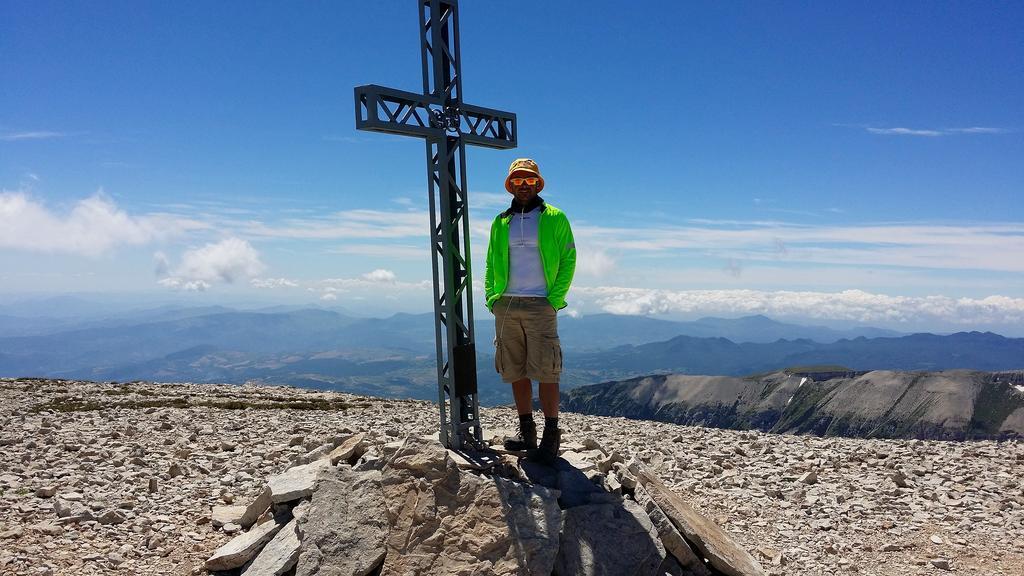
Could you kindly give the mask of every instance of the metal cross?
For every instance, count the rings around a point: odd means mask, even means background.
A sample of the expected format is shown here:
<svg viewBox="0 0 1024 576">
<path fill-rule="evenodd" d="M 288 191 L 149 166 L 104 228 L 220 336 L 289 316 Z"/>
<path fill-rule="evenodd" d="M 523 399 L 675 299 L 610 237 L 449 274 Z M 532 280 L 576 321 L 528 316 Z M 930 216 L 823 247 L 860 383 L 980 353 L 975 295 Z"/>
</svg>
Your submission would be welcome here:
<svg viewBox="0 0 1024 576">
<path fill-rule="evenodd" d="M 457 0 L 418 0 L 423 89 L 422 94 L 369 85 L 355 87 L 356 128 L 425 138 L 428 171 L 435 330 L 441 443 L 456 450 L 479 446 L 482 439 L 479 413 L 473 316 L 466 175 L 466 144 L 503 149 L 515 148 L 517 144 L 516 116 L 512 113 L 464 104 L 462 96 Z"/>
</svg>

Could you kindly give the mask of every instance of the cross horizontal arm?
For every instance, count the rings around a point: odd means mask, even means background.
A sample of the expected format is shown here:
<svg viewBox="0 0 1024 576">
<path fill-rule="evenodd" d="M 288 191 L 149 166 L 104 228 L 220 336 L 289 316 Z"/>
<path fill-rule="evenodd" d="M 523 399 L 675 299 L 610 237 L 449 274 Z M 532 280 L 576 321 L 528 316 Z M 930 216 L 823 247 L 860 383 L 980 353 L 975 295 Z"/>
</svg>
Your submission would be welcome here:
<svg viewBox="0 0 1024 576">
<path fill-rule="evenodd" d="M 517 147 L 516 115 L 513 113 L 464 104 L 458 110 L 446 110 L 442 100 L 431 96 L 373 85 L 355 87 L 356 123 L 357 129 L 434 139 L 444 138 L 449 132 L 458 134 L 465 143 L 492 148 L 506 149 Z"/>
</svg>

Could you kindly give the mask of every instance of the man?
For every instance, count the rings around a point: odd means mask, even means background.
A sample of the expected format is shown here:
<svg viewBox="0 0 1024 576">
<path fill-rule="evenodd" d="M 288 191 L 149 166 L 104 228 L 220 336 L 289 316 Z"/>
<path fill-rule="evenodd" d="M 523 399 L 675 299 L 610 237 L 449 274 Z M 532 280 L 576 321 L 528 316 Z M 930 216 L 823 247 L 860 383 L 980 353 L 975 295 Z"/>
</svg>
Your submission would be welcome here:
<svg viewBox="0 0 1024 576">
<path fill-rule="evenodd" d="M 488 248 L 485 279 L 486 304 L 495 316 L 495 365 L 503 380 L 511 384 L 519 418 L 520 436 L 506 441 L 505 448 L 512 450 L 526 450 L 532 460 L 551 462 L 557 458 L 561 438 L 558 427 L 559 387 L 562 357 L 557 328 L 557 310 L 566 307 L 565 298 L 574 274 L 576 254 L 572 232 L 565 214 L 539 197 L 545 183 L 537 164 L 532 159 L 517 159 L 510 165 L 504 187 L 514 197 L 509 209 L 499 214 L 492 223 Z M 537 429 L 533 417 L 532 380 L 538 381 L 540 402 L 545 421 L 541 443 L 537 444 Z"/>
</svg>

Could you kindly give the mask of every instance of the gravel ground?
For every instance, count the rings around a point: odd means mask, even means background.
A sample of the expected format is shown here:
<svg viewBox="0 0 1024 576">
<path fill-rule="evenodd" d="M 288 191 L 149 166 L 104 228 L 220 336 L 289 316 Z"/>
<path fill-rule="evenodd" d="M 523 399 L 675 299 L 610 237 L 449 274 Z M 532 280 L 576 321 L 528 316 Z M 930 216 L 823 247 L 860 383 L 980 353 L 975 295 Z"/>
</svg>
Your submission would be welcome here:
<svg viewBox="0 0 1024 576">
<path fill-rule="evenodd" d="M 284 471 L 300 456 L 339 435 L 364 430 L 371 445 L 436 432 L 437 407 L 427 402 L 378 399 L 281 387 L 135 383 L 125 384 L 5 379 L 0 384 L 0 572 L 5 575 L 90 574 L 204 574 L 203 560 L 232 537 L 210 523 L 213 505 L 247 502 L 258 494 L 268 476 Z M 643 461 L 692 504 L 717 521 L 772 574 L 824 575 L 842 572 L 875 575 L 940 574 L 1024 574 L 1024 444 L 1015 442 L 943 442 L 822 438 L 712 429 L 563 413 L 564 445 L 595 439 L 605 450 Z M 481 420 L 488 431 L 514 430 L 515 414 L 509 408 L 482 409 Z"/>
</svg>

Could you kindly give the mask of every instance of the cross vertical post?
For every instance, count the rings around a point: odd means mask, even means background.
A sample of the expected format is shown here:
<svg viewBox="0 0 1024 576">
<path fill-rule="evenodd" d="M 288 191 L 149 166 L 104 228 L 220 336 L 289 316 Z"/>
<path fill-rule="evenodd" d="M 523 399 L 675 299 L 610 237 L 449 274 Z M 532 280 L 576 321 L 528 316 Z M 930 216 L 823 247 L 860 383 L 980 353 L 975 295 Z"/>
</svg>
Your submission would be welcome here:
<svg viewBox="0 0 1024 576">
<path fill-rule="evenodd" d="M 426 148 L 437 371 L 441 442 L 449 448 L 460 450 L 481 445 L 482 433 L 479 417 L 469 235 L 468 194 L 466 171 L 466 144 L 503 149 L 515 148 L 517 143 L 515 114 L 462 103 L 462 91 L 457 0 L 418 0 L 423 90 L 420 94 L 371 85 L 355 87 L 356 126 L 360 129 L 425 138 Z"/>
</svg>

